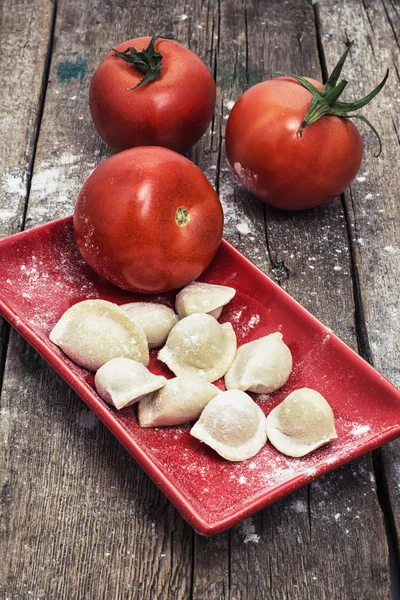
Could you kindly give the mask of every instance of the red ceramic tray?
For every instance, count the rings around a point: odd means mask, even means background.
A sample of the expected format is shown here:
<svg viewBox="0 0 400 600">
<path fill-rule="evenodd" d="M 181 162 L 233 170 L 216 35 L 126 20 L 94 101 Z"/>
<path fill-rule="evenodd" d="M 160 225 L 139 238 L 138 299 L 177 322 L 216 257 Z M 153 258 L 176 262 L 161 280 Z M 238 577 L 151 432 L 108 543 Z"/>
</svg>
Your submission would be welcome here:
<svg viewBox="0 0 400 600">
<path fill-rule="evenodd" d="M 118 412 L 104 403 L 93 389 L 93 375 L 71 362 L 48 338 L 50 330 L 68 307 L 86 298 L 103 298 L 119 304 L 135 300 L 140 296 L 116 289 L 96 275 L 82 260 L 74 242 L 70 216 L 0 241 L 0 311 L 11 324 L 52 366 L 80 396 L 120 441 L 198 533 L 209 535 L 220 532 L 314 479 L 400 435 L 400 392 L 312 316 L 285 292 L 225 241 L 202 280 L 232 286 L 238 290 L 235 298 L 223 311 L 220 322 L 231 321 L 236 332 L 239 345 L 275 331 L 280 330 L 293 355 L 294 369 L 287 384 L 272 396 L 256 396 L 257 401 L 266 414 L 294 389 L 307 386 L 316 389 L 326 397 L 335 412 L 338 440 L 301 459 L 292 459 L 280 454 L 268 443 L 257 456 L 241 463 L 229 463 L 189 435 L 190 425 L 166 428 L 143 429 L 138 426 L 135 406 Z M 153 372 L 173 376 L 157 359 L 153 350 L 150 367 Z M 173 306 L 174 294 L 166 294 L 152 299 Z"/>
</svg>

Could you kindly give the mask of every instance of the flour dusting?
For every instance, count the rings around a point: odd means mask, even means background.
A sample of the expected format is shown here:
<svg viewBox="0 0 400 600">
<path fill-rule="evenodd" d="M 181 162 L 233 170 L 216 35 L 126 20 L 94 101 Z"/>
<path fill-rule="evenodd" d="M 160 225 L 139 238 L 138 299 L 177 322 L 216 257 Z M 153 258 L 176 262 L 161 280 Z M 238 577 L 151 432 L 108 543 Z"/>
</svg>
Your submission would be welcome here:
<svg viewBox="0 0 400 600">
<path fill-rule="evenodd" d="M 39 163 L 32 178 L 31 191 L 32 200 L 35 206 L 35 212 L 28 218 L 29 225 L 35 224 L 64 216 L 72 212 L 75 202 L 83 183 L 85 175 L 82 180 L 82 160 L 80 156 L 68 153 L 64 153 L 51 160 L 45 160 Z M 90 174 L 90 169 L 96 168 L 97 160 L 94 160 L 85 164 L 88 169 L 86 176 Z"/>
<path fill-rule="evenodd" d="M 248 224 L 245 222 L 241 222 L 236 225 L 236 229 L 238 230 L 240 234 L 244 235 L 248 235 L 250 233 L 250 229 Z"/>
<path fill-rule="evenodd" d="M 9 173 L 6 175 L 5 180 L 3 187 L 4 191 L 8 194 L 16 194 L 21 196 L 25 196 L 27 191 L 25 178 L 20 176 Z"/>
<path fill-rule="evenodd" d="M 300 500 L 296 500 L 292 506 L 294 511 L 297 513 L 306 513 L 308 510 L 308 508 L 305 502 Z"/>
<path fill-rule="evenodd" d="M 250 329 L 254 328 L 260 321 L 260 315 L 256 314 L 257 315 L 253 315 L 248 322 L 247 325 Z"/>
<path fill-rule="evenodd" d="M 359 436 L 369 432 L 370 430 L 370 426 L 366 425 L 357 425 L 351 430 L 351 434 L 354 436 Z"/>
<path fill-rule="evenodd" d="M 256 534 L 255 525 L 250 517 L 242 522 L 240 526 L 243 537 L 243 541 L 245 544 L 250 543 L 258 543 L 260 539 L 260 536 Z"/>
<path fill-rule="evenodd" d="M 95 429 L 99 423 L 98 417 L 90 410 L 86 409 L 82 409 L 78 414 L 76 418 L 77 425 L 82 429 L 91 430 Z"/>
</svg>

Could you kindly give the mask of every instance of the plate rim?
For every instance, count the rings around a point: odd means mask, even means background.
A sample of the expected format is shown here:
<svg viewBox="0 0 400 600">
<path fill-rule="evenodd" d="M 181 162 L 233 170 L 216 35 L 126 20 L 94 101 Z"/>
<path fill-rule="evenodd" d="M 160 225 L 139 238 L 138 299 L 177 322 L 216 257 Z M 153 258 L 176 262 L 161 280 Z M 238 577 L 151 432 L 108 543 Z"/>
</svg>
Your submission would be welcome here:
<svg viewBox="0 0 400 600">
<path fill-rule="evenodd" d="M 226 517 L 206 520 L 189 500 L 136 442 L 127 429 L 105 405 L 90 386 L 71 370 L 64 358 L 53 351 L 30 326 L 26 324 L 8 304 L 0 289 L 0 313 L 21 336 L 30 344 L 79 396 L 118 440 L 198 534 L 209 536 L 221 533 L 257 512 L 312 481 L 377 448 L 400 436 L 400 424 L 390 426 L 361 444 L 353 447 L 344 455 L 334 461 L 323 463 L 318 466 L 318 472 L 314 474 L 299 474 L 267 491 L 261 492 L 243 507 L 232 509 Z M 400 403 L 400 391 L 370 364 L 313 315 L 270 277 L 255 265 L 223 237 L 221 244 L 227 248 L 230 253 L 250 270 L 265 278 L 279 294 L 284 294 L 291 305 L 305 314 L 317 326 L 331 335 L 342 351 L 369 371 L 374 378 L 379 377 L 379 383 L 397 396 Z M 0 240 L 0 250 L 19 238 L 28 237 L 40 229 L 49 229 L 70 224 L 74 216 L 70 215 L 16 233 Z"/>
</svg>

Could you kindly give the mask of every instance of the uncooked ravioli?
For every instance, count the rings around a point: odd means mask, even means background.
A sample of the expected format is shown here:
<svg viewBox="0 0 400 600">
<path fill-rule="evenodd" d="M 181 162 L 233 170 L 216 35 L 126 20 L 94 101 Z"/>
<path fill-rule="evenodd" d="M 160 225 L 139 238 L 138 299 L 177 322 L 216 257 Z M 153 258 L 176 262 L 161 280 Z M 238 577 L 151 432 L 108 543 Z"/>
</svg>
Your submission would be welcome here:
<svg viewBox="0 0 400 600">
<path fill-rule="evenodd" d="M 74 305 L 66 311 L 50 333 L 50 340 L 61 348 L 66 355 L 77 364 L 89 370 L 95 371 L 111 359 L 119 357 L 131 358 L 147 366 L 149 359 L 147 340 L 143 330 L 140 326 L 130 319 L 126 312 L 113 303 L 102 300 L 85 300 Z"/>
<path fill-rule="evenodd" d="M 177 425 L 197 419 L 210 400 L 220 393 L 220 390 L 210 383 L 194 375 L 186 375 L 171 379 L 158 391 L 145 397 L 139 402 L 138 409 L 138 414 L 139 424 L 143 427 L 152 427 Z"/>
<path fill-rule="evenodd" d="M 95 376 L 95 386 L 97 391 L 101 398 L 118 409 L 121 409 L 137 402 L 146 395 L 159 389 L 164 386 L 167 382 L 166 378 L 162 376 L 155 376 L 142 364 L 133 360 L 119 357 L 111 360 L 104 364 L 97 372 Z"/>
<path fill-rule="evenodd" d="M 240 346 L 237 352 L 233 364 L 225 376 L 225 384 L 227 389 L 237 389 L 245 391 L 249 390 L 255 393 L 270 393 L 282 387 L 287 381 L 292 369 L 292 356 L 290 350 L 283 341 L 282 333 L 276 332 Z"/>
<path fill-rule="evenodd" d="M 201 313 L 206 313 L 218 319 L 222 311 L 223 306 L 229 303 L 236 293 L 236 289 L 226 286 L 197 282 L 192 282 L 178 293 L 176 300 L 176 309 L 180 318 L 183 318 L 192 314 Z"/>
<path fill-rule="evenodd" d="M 172 309 L 164 305 L 150 302 L 135 302 L 122 305 L 119 307 L 127 312 L 129 316 L 139 324 L 143 328 L 148 342 L 149 348 L 156 348 L 162 346 L 165 342 L 172 327 L 178 322 L 179 318 Z"/>
<path fill-rule="evenodd" d="M 266 418 L 266 427 L 269 440 L 274 447 L 282 453 L 292 457 L 301 457 L 326 444 L 337 437 L 334 421 L 333 411 L 324 397 L 317 391 L 307 388 L 301 388 L 288 395 L 283 402 L 274 408 Z"/>
<path fill-rule="evenodd" d="M 212 382 L 223 376 L 232 364 L 236 350 L 236 337 L 231 323 L 219 324 L 214 317 L 206 314 L 193 314 L 178 322 L 171 331 L 165 345 L 158 354 L 158 358 L 165 363 L 177 376 L 189 374 L 198 376 Z"/>
<path fill-rule="evenodd" d="M 231 390 L 219 394 L 208 403 L 197 422 L 189 433 L 212 448 L 224 458 L 230 461 L 242 461 L 252 457 L 258 453 L 266 442 L 267 438 L 264 413 L 251 397 L 244 392 L 236 390 Z"/>
</svg>

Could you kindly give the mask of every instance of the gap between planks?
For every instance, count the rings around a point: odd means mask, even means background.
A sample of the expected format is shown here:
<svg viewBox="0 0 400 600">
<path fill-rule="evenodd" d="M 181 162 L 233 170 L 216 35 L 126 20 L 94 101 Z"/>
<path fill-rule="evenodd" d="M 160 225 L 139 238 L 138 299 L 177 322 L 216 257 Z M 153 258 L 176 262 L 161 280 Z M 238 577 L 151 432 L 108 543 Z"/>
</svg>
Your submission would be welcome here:
<svg viewBox="0 0 400 600">
<path fill-rule="evenodd" d="M 378 501 L 384 518 L 386 538 L 388 547 L 390 567 L 390 575 L 393 600 L 400 589 L 400 555 L 393 510 L 390 500 L 389 485 L 382 458 L 381 448 L 371 452 L 373 469 L 375 478 Z M 363 307 L 363 301 L 351 229 L 350 219 L 344 193 L 341 198 L 347 233 L 350 255 L 350 264 L 353 287 L 356 333 L 357 342 L 359 354 L 370 364 L 374 366 Z M 318 52 L 324 84 L 329 76 L 321 35 L 321 26 L 318 2 L 313 0 L 313 7 L 315 19 Z M 351 189 L 349 195 L 352 202 Z"/>
<path fill-rule="evenodd" d="M 20 231 L 25 229 L 28 206 L 34 168 L 37 147 L 43 115 L 49 76 L 52 54 L 57 13 L 57 8 L 58 0 L 52 0 L 53 5 L 51 19 L 51 24 L 42 74 L 38 108 L 34 130 L 34 136 L 32 148 L 32 152 L 27 169 L 27 177 L 26 190 L 21 222 Z M 11 326 L 5 319 L 0 317 L 2 322 L 0 325 L 0 397 L 2 389 L 7 359 Z"/>
</svg>

